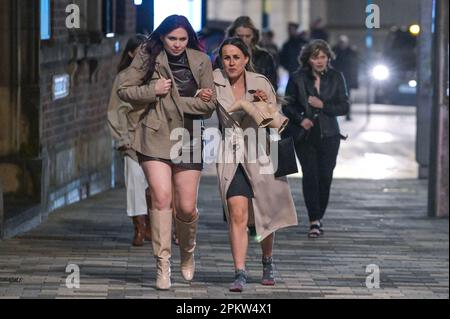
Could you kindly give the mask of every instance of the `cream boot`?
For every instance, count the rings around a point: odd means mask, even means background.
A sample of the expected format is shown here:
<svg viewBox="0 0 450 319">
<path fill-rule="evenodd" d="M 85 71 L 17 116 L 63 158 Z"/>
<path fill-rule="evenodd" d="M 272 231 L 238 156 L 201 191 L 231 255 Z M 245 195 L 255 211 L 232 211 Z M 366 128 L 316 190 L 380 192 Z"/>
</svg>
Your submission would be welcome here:
<svg viewBox="0 0 450 319">
<path fill-rule="evenodd" d="M 176 216 L 176 229 L 178 234 L 180 251 L 181 260 L 181 264 L 180 266 L 182 275 L 185 280 L 190 281 L 194 278 L 195 268 L 194 252 L 196 245 L 196 238 L 197 228 L 199 216 L 198 211 L 196 218 L 192 221 L 188 223 L 182 221 Z"/>
<path fill-rule="evenodd" d="M 258 108 L 252 103 L 245 100 L 238 100 L 232 105 L 230 107 L 227 111 L 230 113 L 238 111 L 243 110 L 254 120 L 259 127 L 266 127 L 273 121 L 273 117 L 269 114 L 263 111 Z"/>
<path fill-rule="evenodd" d="M 281 133 L 286 127 L 289 122 L 289 119 L 281 113 L 280 112 L 278 106 L 271 103 L 268 103 L 260 101 L 261 102 L 254 102 L 253 104 L 262 112 L 266 114 L 270 114 L 271 117 L 273 117 L 273 121 L 267 126 L 270 128 L 278 129 L 278 133 L 281 134 Z"/>
<path fill-rule="evenodd" d="M 150 212 L 151 204 L 151 198 L 150 191 L 151 190 L 147 189 L 145 194 L 146 198 L 147 208 L 147 215 L 145 215 L 145 240 L 148 241 L 152 241 L 151 228 Z"/>
<path fill-rule="evenodd" d="M 156 288 L 159 290 L 168 290 L 171 286 L 171 278 L 170 280 L 171 272 L 170 266 L 171 248 L 172 213 L 172 210 L 151 210 L 150 214 L 152 233 L 152 240 L 153 252 L 156 260 L 157 272 Z"/>
</svg>

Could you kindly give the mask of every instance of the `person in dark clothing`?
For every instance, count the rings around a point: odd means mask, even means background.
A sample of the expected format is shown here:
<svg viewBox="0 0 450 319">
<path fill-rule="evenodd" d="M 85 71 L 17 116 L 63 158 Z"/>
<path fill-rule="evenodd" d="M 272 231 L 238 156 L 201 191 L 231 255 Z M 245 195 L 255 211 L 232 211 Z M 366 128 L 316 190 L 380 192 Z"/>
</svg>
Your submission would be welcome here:
<svg viewBox="0 0 450 319">
<path fill-rule="evenodd" d="M 278 47 L 274 41 L 274 32 L 271 30 L 264 30 L 262 33 L 262 38 L 260 44 L 260 46 L 267 50 L 272 56 L 274 59 L 275 64 L 277 71 L 280 64 L 279 54 L 279 50 Z"/>
<path fill-rule="evenodd" d="M 339 38 L 338 44 L 332 49 L 336 55 L 336 59 L 332 63 L 333 67 L 338 71 L 342 72 L 346 81 L 350 96 L 352 89 L 358 89 L 358 54 L 355 48 L 350 45 L 349 38 L 345 35 L 341 35 Z M 351 120 L 351 115 L 350 109 L 346 117 L 347 120 Z"/>
<path fill-rule="evenodd" d="M 303 175 L 303 191 L 310 222 L 310 230 L 308 234 L 309 238 L 316 238 L 323 234 L 322 220 L 327 209 L 333 175 L 342 136 L 338 125 L 337 116 L 343 116 L 347 114 L 350 104 L 344 77 L 341 73 L 331 68 L 330 62 L 335 56 L 327 42 L 320 40 L 315 40 L 303 49 L 300 56 L 301 68 L 290 76 L 286 90 L 287 103 L 283 107 L 283 112 L 291 121 L 283 133 L 283 137 L 294 136 L 296 152 L 301 164 Z"/>
<path fill-rule="evenodd" d="M 299 66 L 298 57 L 300 53 L 302 48 L 308 41 L 297 32 L 299 25 L 295 23 L 289 23 L 288 26 L 289 39 L 284 43 L 280 52 L 280 62 L 281 66 L 287 70 L 291 74 L 297 70 Z"/>
<path fill-rule="evenodd" d="M 310 27 L 310 35 L 312 40 L 321 40 L 328 41 L 329 35 L 324 26 L 322 18 L 319 17 L 313 21 Z"/>
<path fill-rule="evenodd" d="M 251 62 L 256 73 L 262 74 L 269 79 L 276 92 L 278 88 L 278 79 L 275 60 L 269 52 L 258 45 L 260 38 L 260 32 L 255 26 L 254 22 L 247 16 L 241 16 L 236 19 L 227 30 L 226 34 L 228 38 L 235 37 L 241 38 L 250 50 L 252 58 Z M 214 64 L 214 68 L 222 68 L 221 62 L 219 58 L 217 58 Z"/>
</svg>

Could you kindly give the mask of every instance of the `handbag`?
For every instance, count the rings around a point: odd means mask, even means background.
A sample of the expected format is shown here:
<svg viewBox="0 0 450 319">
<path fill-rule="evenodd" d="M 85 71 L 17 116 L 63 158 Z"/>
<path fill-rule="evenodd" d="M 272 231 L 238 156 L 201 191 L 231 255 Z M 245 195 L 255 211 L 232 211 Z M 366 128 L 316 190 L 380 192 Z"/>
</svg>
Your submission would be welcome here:
<svg viewBox="0 0 450 319">
<path fill-rule="evenodd" d="M 294 141 L 292 137 L 284 138 L 278 141 L 278 166 L 277 170 L 274 174 L 276 178 L 277 178 L 293 174 L 298 173 L 297 161 L 296 159 Z"/>
</svg>

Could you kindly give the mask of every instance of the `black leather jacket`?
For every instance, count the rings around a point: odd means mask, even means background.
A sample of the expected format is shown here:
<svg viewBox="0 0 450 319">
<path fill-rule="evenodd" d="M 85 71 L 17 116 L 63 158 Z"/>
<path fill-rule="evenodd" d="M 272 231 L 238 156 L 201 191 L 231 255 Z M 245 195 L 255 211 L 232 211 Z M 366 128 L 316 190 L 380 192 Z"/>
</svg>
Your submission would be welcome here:
<svg viewBox="0 0 450 319">
<path fill-rule="evenodd" d="M 252 60 L 255 72 L 263 75 L 267 77 L 276 91 L 278 90 L 278 79 L 276 66 L 274 57 L 266 50 L 257 46 L 253 49 L 252 56 L 253 54 Z"/>
<path fill-rule="evenodd" d="M 283 113 L 290 119 L 290 123 L 283 133 L 283 136 L 297 136 L 302 130 L 300 124 L 306 117 L 314 121 L 319 121 L 321 133 L 321 138 L 330 137 L 341 135 L 336 116 L 343 116 L 348 113 L 350 105 L 348 93 L 344 77 L 340 72 L 330 68 L 321 75 L 320 95 L 314 85 L 314 79 L 310 70 L 304 69 L 299 70 L 293 73 L 288 82 L 285 94 L 288 103 L 283 106 Z M 324 104 L 324 108 L 321 110 L 316 109 L 309 105 L 307 101 L 309 96 L 317 96 Z"/>
</svg>

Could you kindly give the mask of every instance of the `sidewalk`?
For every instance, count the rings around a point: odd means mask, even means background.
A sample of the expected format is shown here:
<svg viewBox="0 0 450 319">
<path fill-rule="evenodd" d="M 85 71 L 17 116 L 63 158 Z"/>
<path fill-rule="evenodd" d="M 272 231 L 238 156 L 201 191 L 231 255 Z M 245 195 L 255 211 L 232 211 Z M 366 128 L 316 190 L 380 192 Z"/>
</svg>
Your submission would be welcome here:
<svg viewBox="0 0 450 319">
<path fill-rule="evenodd" d="M 173 289 L 164 293 L 154 289 L 155 269 L 150 244 L 138 249 L 130 246 L 133 229 L 131 222 L 125 215 L 125 194 L 123 190 L 111 191 L 55 212 L 38 228 L 17 238 L 0 242 L 0 298 L 228 298 L 449 298 L 449 221 L 426 218 L 426 182 L 414 180 L 338 180 L 334 182 L 329 210 L 325 219 L 325 237 L 313 240 L 308 239 L 304 204 L 300 192 L 300 179 L 290 180 L 301 225 L 277 232 L 274 258 L 277 267 L 275 287 L 264 287 L 259 284 L 261 273 L 259 245 L 252 241 L 249 250 L 248 268 L 251 280 L 243 294 L 228 293 L 228 286 L 234 275 L 226 225 L 222 220 L 222 212 L 215 177 L 204 177 L 201 182 L 199 204 L 201 215 L 196 256 L 197 268 L 195 280 L 190 284 L 183 281 L 179 271 L 179 250 L 175 245 L 173 251 Z M 66 288 L 66 267 L 70 264 L 79 265 L 81 272 L 80 289 Z M 366 289 L 366 266 L 376 264 L 380 269 L 380 289 Z"/>
</svg>

